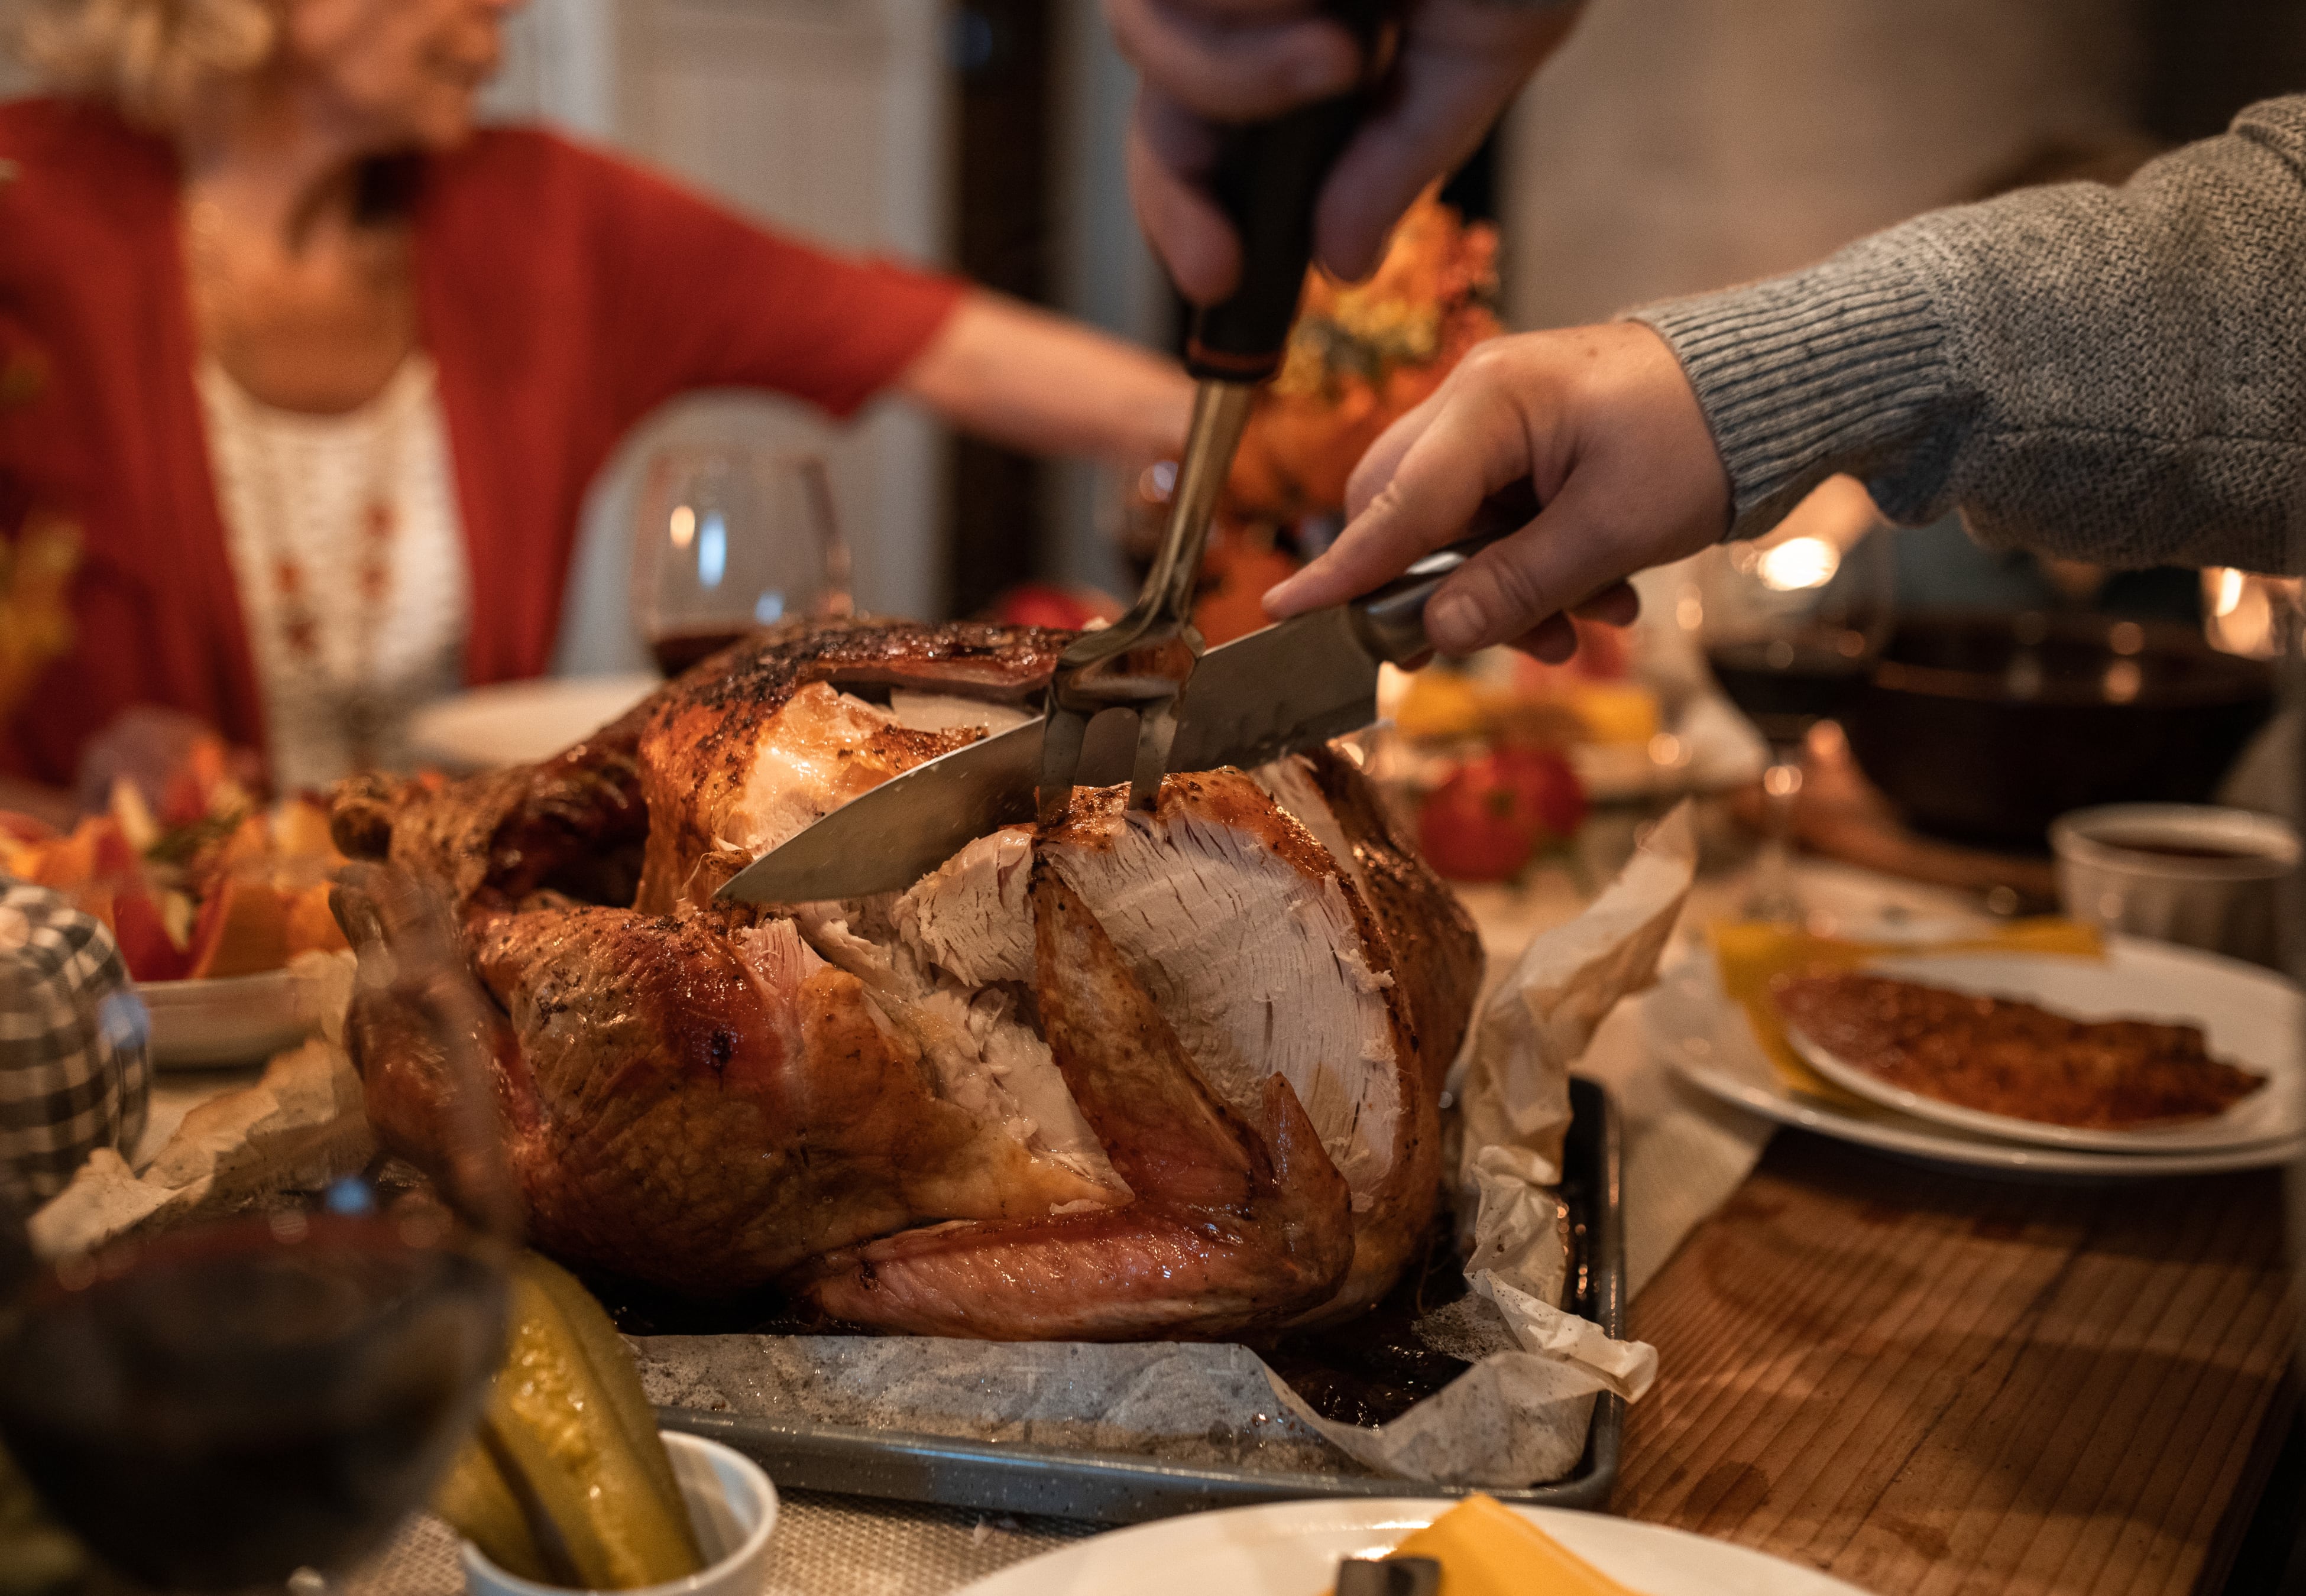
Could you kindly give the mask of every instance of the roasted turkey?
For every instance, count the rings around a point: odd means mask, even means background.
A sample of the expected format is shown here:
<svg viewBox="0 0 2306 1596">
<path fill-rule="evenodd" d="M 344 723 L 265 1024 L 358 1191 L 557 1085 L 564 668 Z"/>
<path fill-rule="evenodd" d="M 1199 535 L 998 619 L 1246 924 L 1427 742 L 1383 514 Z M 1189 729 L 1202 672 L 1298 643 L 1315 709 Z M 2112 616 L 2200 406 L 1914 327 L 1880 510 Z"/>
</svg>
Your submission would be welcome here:
<svg viewBox="0 0 2306 1596">
<path fill-rule="evenodd" d="M 982 837 L 905 893 L 764 910 L 715 907 L 713 890 L 760 852 L 884 779 L 1020 719 L 1045 687 L 1065 635 L 969 625 L 830 623 L 773 629 L 702 663 L 622 719 L 546 763 L 448 783 L 359 778 L 336 795 L 338 845 L 429 881 L 453 909 L 475 973 L 495 1004 L 497 1085 L 534 1242 L 559 1258 L 704 1298 L 779 1284 L 826 1319 L 895 1332 L 1014 1339 L 1229 1336 L 1347 1315 L 1385 1293 L 1428 1232 L 1438 1191 L 1437 1100 L 1480 980 L 1480 949 L 1465 911 L 1391 830 L 1354 761 L 1335 748 L 1264 768 L 1171 775 L 1154 815 L 1130 813 L 1123 789 L 1079 789 L 1063 823 Z M 434 1156 L 440 1095 L 430 1056 L 363 1000 L 349 1028 L 372 1117 L 389 1145 L 421 1164 Z M 350 886 L 339 909 L 364 959 L 383 939 Z"/>
</svg>

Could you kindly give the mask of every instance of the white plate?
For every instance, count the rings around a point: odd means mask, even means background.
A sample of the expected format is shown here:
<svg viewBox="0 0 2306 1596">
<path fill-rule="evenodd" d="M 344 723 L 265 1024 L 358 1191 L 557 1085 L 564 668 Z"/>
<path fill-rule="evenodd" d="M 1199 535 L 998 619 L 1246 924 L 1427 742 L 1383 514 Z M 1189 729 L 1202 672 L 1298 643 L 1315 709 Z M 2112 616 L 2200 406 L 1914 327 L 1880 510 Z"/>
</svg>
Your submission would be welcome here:
<svg viewBox="0 0 2306 1596">
<path fill-rule="evenodd" d="M 662 684 L 653 674 L 628 674 L 508 682 L 474 688 L 418 709 L 410 721 L 410 750 L 414 761 L 461 774 L 535 762 L 552 756 L 622 714 Z"/>
<path fill-rule="evenodd" d="M 1342 1558 L 1383 1555 L 1410 1532 L 1432 1522 L 1449 1504 L 1425 1498 L 1293 1502 L 1199 1514 L 1117 1531 L 1044 1555 L 966 1587 L 960 1596 L 1322 1596 L 1330 1590 Z M 1515 1508 L 1581 1558 L 1646 1596 L 1861 1596 L 1854 1586 L 1747 1549 L 1682 1532 L 1600 1515 L 1554 1508 Z"/>
<path fill-rule="evenodd" d="M 2026 1002 L 2080 1020 L 2130 1018 L 2195 1024 L 2203 1028 L 2211 1055 L 2267 1078 L 2268 1083 L 2218 1116 L 2172 1125 L 2118 1131 L 2063 1126 L 1964 1107 L 1898 1088 L 1835 1055 L 1789 1025 L 1789 1040 L 1818 1073 L 1849 1091 L 1920 1118 L 1984 1134 L 2042 1145 L 2129 1154 L 2219 1150 L 2293 1139 L 2306 1133 L 2306 1096 L 2296 1091 L 2302 1008 L 2294 988 L 2260 968 L 2207 954 L 2148 960 L 2114 958 L 2103 961 L 2035 954 L 1966 954 L 1887 958 L 1865 966 L 1868 973 L 1968 993 Z"/>
<path fill-rule="evenodd" d="M 2097 1179 L 2196 1174 L 2284 1165 L 2306 1156 L 2306 1136 L 2221 1149 L 2121 1153 L 2020 1144 L 1923 1119 L 1877 1104 L 1833 1104 L 1797 1092 L 1784 1084 L 1754 1037 L 1743 1011 L 1721 994 L 1712 953 L 1701 951 L 1678 961 L 1641 1001 L 1648 1042 L 1691 1084 L 1736 1105 L 1781 1122 L 1900 1156 L 1971 1169 L 2034 1176 Z M 2262 971 L 2211 955 L 2119 936 L 2110 943 L 2108 963 L 2114 970 L 2159 981 L 2209 967 L 2242 971 L 2277 990 L 2295 1015 L 2295 991 Z M 2268 1092 L 2290 1089 L 2278 1082 Z"/>
<path fill-rule="evenodd" d="M 134 988 L 151 1016 L 151 1060 L 159 1068 L 213 1068 L 261 1063 L 278 1051 L 296 1046 L 312 1028 L 311 1018 L 299 1002 L 297 977 L 286 969 L 242 977 L 143 983 Z"/>
</svg>

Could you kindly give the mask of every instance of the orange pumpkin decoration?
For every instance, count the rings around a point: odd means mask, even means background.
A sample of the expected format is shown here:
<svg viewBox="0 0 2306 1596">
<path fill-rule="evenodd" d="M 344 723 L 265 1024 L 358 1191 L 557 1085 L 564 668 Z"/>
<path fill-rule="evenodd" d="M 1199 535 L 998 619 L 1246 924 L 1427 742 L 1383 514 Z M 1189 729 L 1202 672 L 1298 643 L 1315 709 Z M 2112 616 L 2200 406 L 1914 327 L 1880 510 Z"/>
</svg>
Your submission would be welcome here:
<svg viewBox="0 0 2306 1596">
<path fill-rule="evenodd" d="M 1367 282 L 1344 285 L 1317 269 L 1311 270 L 1283 371 L 1259 399 L 1228 482 L 1227 508 L 1242 520 L 1285 524 L 1342 511 L 1351 470 L 1388 426 L 1431 394 L 1471 346 L 1503 330 L 1490 306 L 1496 291 L 1496 233 L 1485 224 L 1467 225 L 1430 189 L 1397 225 L 1384 260 Z"/>
<path fill-rule="evenodd" d="M 202 904 L 191 942 L 189 976 L 193 978 L 210 978 L 260 973 L 281 968 L 289 957 L 289 902 L 269 883 L 256 879 L 237 876 L 226 878 Z"/>
</svg>

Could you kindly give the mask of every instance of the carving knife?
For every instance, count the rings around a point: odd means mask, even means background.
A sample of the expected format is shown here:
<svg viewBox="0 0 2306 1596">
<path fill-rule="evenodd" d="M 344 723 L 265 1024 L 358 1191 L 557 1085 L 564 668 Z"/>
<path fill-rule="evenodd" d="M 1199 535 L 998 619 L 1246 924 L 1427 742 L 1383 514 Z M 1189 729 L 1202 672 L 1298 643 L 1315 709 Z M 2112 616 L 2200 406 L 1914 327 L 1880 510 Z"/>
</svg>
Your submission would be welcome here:
<svg viewBox="0 0 2306 1596">
<path fill-rule="evenodd" d="M 1256 765 L 1370 725 L 1376 718 L 1376 686 L 1381 662 L 1413 668 L 1431 656 L 1422 624 L 1425 603 L 1443 581 L 1475 552 L 1525 525 L 1538 512 L 1535 496 L 1525 485 L 1487 500 L 1463 540 L 1420 561 L 1395 583 L 1347 604 L 1309 612 L 1206 652 L 1184 689 L 1168 765 L 1178 772 Z M 857 897 L 907 888 L 976 838 L 1035 817 L 1045 720 L 1035 719 L 915 767 L 834 810 L 754 862 L 724 885 L 716 896 L 753 903 L 786 904 Z M 1079 781 L 1088 786 L 1131 781 L 1137 747 L 1133 731 L 1100 738 L 1110 720 L 1093 729 L 1081 751 Z"/>
</svg>

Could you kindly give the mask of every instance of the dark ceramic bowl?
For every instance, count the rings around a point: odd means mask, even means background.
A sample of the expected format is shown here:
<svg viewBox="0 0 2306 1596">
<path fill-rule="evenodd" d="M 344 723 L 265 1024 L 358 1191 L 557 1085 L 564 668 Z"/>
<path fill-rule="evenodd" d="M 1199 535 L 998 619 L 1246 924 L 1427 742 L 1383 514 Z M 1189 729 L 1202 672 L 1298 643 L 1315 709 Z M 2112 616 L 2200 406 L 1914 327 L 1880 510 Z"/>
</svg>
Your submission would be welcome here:
<svg viewBox="0 0 2306 1596">
<path fill-rule="evenodd" d="M 2275 682 L 2267 665 L 2214 651 L 2194 627 L 2093 615 L 1942 611 L 1902 617 L 1881 661 L 1844 721 L 1858 765 L 1918 831 L 1991 846 L 2041 849 L 2054 817 L 2083 806 L 2131 801 L 2202 802 L 2271 711 Z"/>
</svg>

